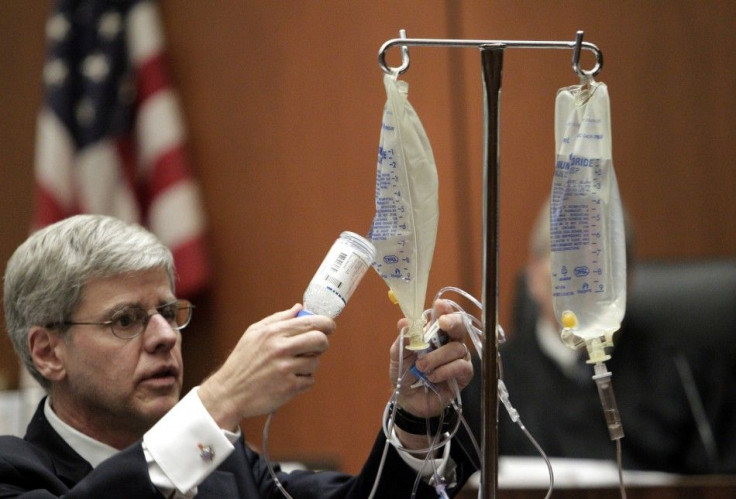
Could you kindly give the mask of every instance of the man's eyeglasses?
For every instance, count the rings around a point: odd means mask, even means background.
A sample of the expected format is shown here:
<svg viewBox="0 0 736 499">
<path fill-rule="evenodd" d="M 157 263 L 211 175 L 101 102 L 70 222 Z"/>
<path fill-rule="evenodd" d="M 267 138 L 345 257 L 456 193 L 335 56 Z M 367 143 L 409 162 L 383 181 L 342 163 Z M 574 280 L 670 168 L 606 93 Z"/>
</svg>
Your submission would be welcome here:
<svg viewBox="0 0 736 499">
<path fill-rule="evenodd" d="M 101 322 L 79 322 L 67 321 L 46 325 L 50 328 L 61 326 L 90 325 L 109 326 L 116 337 L 123 339 L 131 339 L 141 334 L 146 328 L 153 315 L 160 314 L 174 330 L 181 330 L 189 324 L 194 306 L 187 300 L 181 299 L 156 307 L 156 312 L 149 314 L 143 307 L 135 306 L 126 307 L 114 313 L 109 320 Z"/>
</svg>

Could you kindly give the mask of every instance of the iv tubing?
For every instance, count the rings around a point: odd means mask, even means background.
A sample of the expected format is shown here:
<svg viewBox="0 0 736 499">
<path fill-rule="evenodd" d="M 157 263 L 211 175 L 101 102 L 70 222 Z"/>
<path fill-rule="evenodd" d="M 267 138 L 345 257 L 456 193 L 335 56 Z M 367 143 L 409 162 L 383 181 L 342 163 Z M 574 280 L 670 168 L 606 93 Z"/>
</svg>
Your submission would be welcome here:
<svg viewBox="0 0 736 499">
<path fill-rule="evenodd" d="M 428 447 L 424 449 L 408 449 L 396 444 L 397 449 L 413 453 L 426 453 L 425 462 L 432 465 L 435 489 L 440 499 L 448 498 L 444 481 L 438 474 L 432 454 L 437 450 L 448 444 L 457 432 L 461 424 L 464 425 L 476 452 L 480 456 L 481 450 L 466 421 L 462 414 L 462 404 L 459 387 L 454 379 L 449 384 L 454 394 L 453 406 L 458 414 L 457 422 L 448 433 L 431 435 L 428 425 L 427 430 Z M 397 369 L 398 375 L 392 396 L 386 406 L 382 420 L 386 441 L 369 499 L 374 498 L 382 474 L 395 421 L 396 401 L 405 376 L 410 370 L 403 367 L 405 328 L 401 330 L 399 346 L 400 350 Z M 480 322 L 475 316 L 466 312 L 455 302 L 442 296 L 448 292 L 454 292 L 461 295 L 481 310 L 483 305 L 470 294 L 456 287 L 444 287 L 435 296 L 433 301 L 440 299 L 447 301 L 456 312 L 462 316 L 467 332 L 477 349 L 478 355 L 482 353 L 481 331 L 477 326 Z M 521 429 L 525 435 L 538 451 L 546 463 L 551 478 L 546 498 L 550 498 L 554 483 L 553 472 L 549 460 L 541 447 L 522 423 L 517 412 L 510 404 L 507 391 L 503 382 L 499 377 L 498 386 L 500 398 L 512 419 Z M 269 473 L 277 487 L 286 499 L 292 499 L 279 480 L 269 456 L 268 438 L 275 411 L 267 417 L 263 431 L 262 453 L 267 465 Z M 426 381 L 422 382 L 429 404 L 429 397 L 433 395 L 440 396 L 434 385 Z M 415 497 L 422 474 L 417 474 L 411 497 Z M 424 316 L 430 318 L 429 323 L 435 322 L 434 309 L 424 311 Z M 442 427 L 444 413 L 441 413 L 438 427 Z M 503 338 L 504 332 L 499 326 L 498 335 Z"/>
<path fill-rule="evenodd" d="M 617 462 L 619 482 L 619 486 L 621 499 L 626 499 L 627 496 L 623 477 L 622 450 L 621 439 L 616 439 Z"/>
<path fill-rule="evenodd" d="M 396 402 L 403 383 L 404 377 L 410 370 L 403 367 L 404 355 L 404 341 L 406 328 L 401 328 L 399 346 L 398 374 L 393 393 L 384 411 L 382 425 L 386 440 L 374 483 L 368 499 L 372 499 L 375 495 L 382 473 L 389 445 L 391 445 L 391 436 L 393 432 L 396 411 L 398 407 Z M 414 453 L 427 453 L 426 459 L 434 466 L 434 462 L 430 457 L 434 451 L 449 443 L 459 427 L 462 414 L 461 402 L 459 402 L 459 412 L 460 416 L 456 425 L 449 434 L 442 435 L 443 439 L 439 441 L 440 434 L 435 435 L 426 449 L 407 449 L 400 445 L 393 444 L 399 450 Z M 424 387 L 427 392 L 427 396 L 431 396 L 427 390 L 432 390 L 439 396 L 431 384 L 425 383 Z M 454 383 L 455 400 L 460 401 L 460 395 L 458 387 Z M 447 497 L 443 487 L 435 487 L 441 497 Z M 436 469 L 432 469 L 437 485 L 441 482 Z M 418 474 L 414 486 L 413 497 L 422 475 Z"/>
<path fill-rule="evenodd" d="M 624 436 L 624 432 L 616 402 L 611 379 L 612 373 L 607 368 L 604 362 L 597 362 L 594 366 L 594 372 L 593 379 L 597 386 L 610 438 L 616 443 L 616 451 L 620 493 L 622 499 L 626 499 L 626 492 L 623 477 L 622 446 L 621 440 Z"/>
<path fill-rule="evenodd" d="M 607 370 L 605 363 L 601 362 L 597 362 L 594 367 L 595 371 L 593 378 L 597 386 L 605 418 L 611 440 L 618 440 L 623 438 L 624 434 L 620 416 L 617 406 L 612 384 L 611 381 L 611 372 Z"/>
<path fill-rule="evenodd" d="M 291 495 L 287 492 L 281 483 L 276 474 L 268 452 L 268 438 L 271 421 L 276 412 L 271 412 L 268 416 L 264 425 L 262 443 L 263 448 L 262 450 L 263 456 L 266 462 L 269 473 L 277 487 L 282 493 L 286 499 L 293 499 Z"/>
<path fill-rule="evenodd" d="M 550 460 L 540 445 L 522 422 L 518 412 L 511 404 L 508 391 L 503 380 L 503 373 L 500 353 L 497 353 L 497 365 L 499 370 L 497 394 L 498 398 L 504 405 L 510 418 L 521 430 L 525 436 L 538 452 L 545 463 L 549 473 L 549 484 L 545 499 L 550 499 L 554 488 L 554 474 Z M 448 292 L 454 292 L 465 298 L 482 311 L 482 304 L 470 294 L 457 287 L 448 286 L 441 289 L 434 297 L 433 302 L 442 299 L 449 303 L 456 313 L 461 314 L 467 332 L 474 344 L 479 357 L 483 362 L 482 347 L 482 331 L 475 325 L 481 322 L 473 315 L 466 312 L 462 307 L 452 300 L 444 296 Z M 480 457 L 481 451 L 466 420 L 461 417 L 476 452 Z M 500 342 L 505 342 L 505 333 L 499 324 L 497 334 Z M 436 319 L 432 313 L 432 322 Z"/>
</svg>

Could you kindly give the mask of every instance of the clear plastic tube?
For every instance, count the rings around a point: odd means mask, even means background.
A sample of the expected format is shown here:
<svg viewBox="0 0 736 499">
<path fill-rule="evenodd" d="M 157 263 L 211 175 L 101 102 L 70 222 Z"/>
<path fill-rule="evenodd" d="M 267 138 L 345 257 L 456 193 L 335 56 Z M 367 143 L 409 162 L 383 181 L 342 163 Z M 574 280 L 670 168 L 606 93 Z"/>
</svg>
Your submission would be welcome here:
<svg viewBox="0 0 736 499">
<path fill-rule="evenodd" d="M 605 364 L 601 362 L 595 365 L 593 379 L 596 383 L 607 426 L 611 440 L 618 440 L 623 438 L 624 434 L 620 416 L 617 405 L 611 381 L 611 372 L 607 370 Z"/>
<path fill-rule="evenodd" d="M 451 304 L 454 311 L 462 316 L 468 334 L 476 348 L 476 353 L 482 358 L 482 325 L 480 319 L 467 312 L 458 304 L 445 296 L 449 293 L 456 293 L 471 302 L 478 310 L 482 312 L 482 304 L 474 297 L 465 291 L 456 287 L 447 286 L 441 289 L 434 297 L 433 302 L 441 298 Z M 410 371 L 410 367 L 403 368 L 403 339 L 406 332 L 406 327 L 401 333 L 399 360 L 398 370 L 401 374 L 398 378 L 391 398 L 385 409 L 383 417 L 383 430 L 387 438 L 387 442 L 370 499 L 374 496 L 385 459 L 386 450 L 389 444 L 388 437 L 391 433 L 395 415 L 391 411 L 396 409 L 395 401 L 403 382 L 404 376 Z M 508 392 L 500 376 L 499 379 L 499 397 L 512 419 L 537 450 L 547 466 L 550 480 L 546 498 L 550 498 L 554 487 L 554 475 L 549 458 L 541 447 L 521 421 L 518 413 L 510 403 Z M 459 417 L 456 425 L 440 441 L 432 441 L 426 449 L 412 450 L 410 452 L 432 452 L 449 443 L 459 429 L 460 425 L 464 424 L 479 459 L 481 451 L 462 413 L 462 401 L 457 384 L 452 387 L 455 393 L 454 405 Z M 424 310 L 423 317 L 430 327 L 436 320 L 433 309 Z M 416 386 L 422 386 L 426 389 L 433 390 L 433 385 L 421 380 Z M 437 491 L 440 498 L 445 496 L 444 484 L 440 484 Z M 497 333 L 501 342 L 505 340 L 503 329 L 499 326 Z M 395 446 L 399 449 L 409 451 L 400 446 Z"/>
</svg>

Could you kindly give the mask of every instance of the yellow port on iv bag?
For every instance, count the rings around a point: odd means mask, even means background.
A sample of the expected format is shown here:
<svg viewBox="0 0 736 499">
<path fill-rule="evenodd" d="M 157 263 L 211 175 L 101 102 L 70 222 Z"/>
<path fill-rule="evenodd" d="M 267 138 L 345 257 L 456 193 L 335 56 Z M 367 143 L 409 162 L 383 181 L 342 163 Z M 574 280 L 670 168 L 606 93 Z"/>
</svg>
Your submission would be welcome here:
<svg viewBox="0 0 736 499">
<path fill-rule="evenodd" d="M 580 84 L 560 89 L 556 97 L 555 130 L 557 153 L 550 207 L 550 226 L 552 287 L 555 314 L 562 327 L 563 340 L 571 346 L 586 343 L 593 362 L 607 359 L 601 347 L 610 344 L 612 334 L 619 329 L 625 312 L 626 292 L 626 266 L 625 233 L 622 207 L 613 165 L 609 97 L 606 85 L 588 78 Z"/>
<path fill-rule="evenodd" d="M 410 349 L 422 350 L 429 346 L 423 339 L 424 320 L 423 313 L 429 274 L 436 240 L 439 214 L 438 199 L 438 183 L 436 167 L 430 144 L 420 120 L 408 99 L 408 83 L 397 80 L 398 74 L 383 75 L 387 98 L 383 113 L 378 152 L 375 197 L 376 210 L 369 238 L 376 248 L 375 269 L 388 286 L 409 323 Z"/>
</svg>

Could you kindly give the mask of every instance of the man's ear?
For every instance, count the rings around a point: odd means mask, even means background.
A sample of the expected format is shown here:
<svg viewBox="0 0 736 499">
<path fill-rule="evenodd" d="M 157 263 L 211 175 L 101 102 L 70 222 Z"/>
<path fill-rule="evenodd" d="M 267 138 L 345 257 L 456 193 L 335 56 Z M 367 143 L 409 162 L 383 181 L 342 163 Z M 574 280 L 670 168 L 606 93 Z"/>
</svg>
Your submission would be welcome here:
<svg viewBox="0 0 736 499">
<path fill-rule="evenodd" d="M 34 326 L 30 331 L 28 337 L 31 357 L 37 370 L 47 379 L 52 382 L 62 380 L 65 375 L 65 367 L 60 357 L 58 356 L 57 347 L 63 340 L 58 334 L 46 328 L 38 326 Z"/>
</svg>

